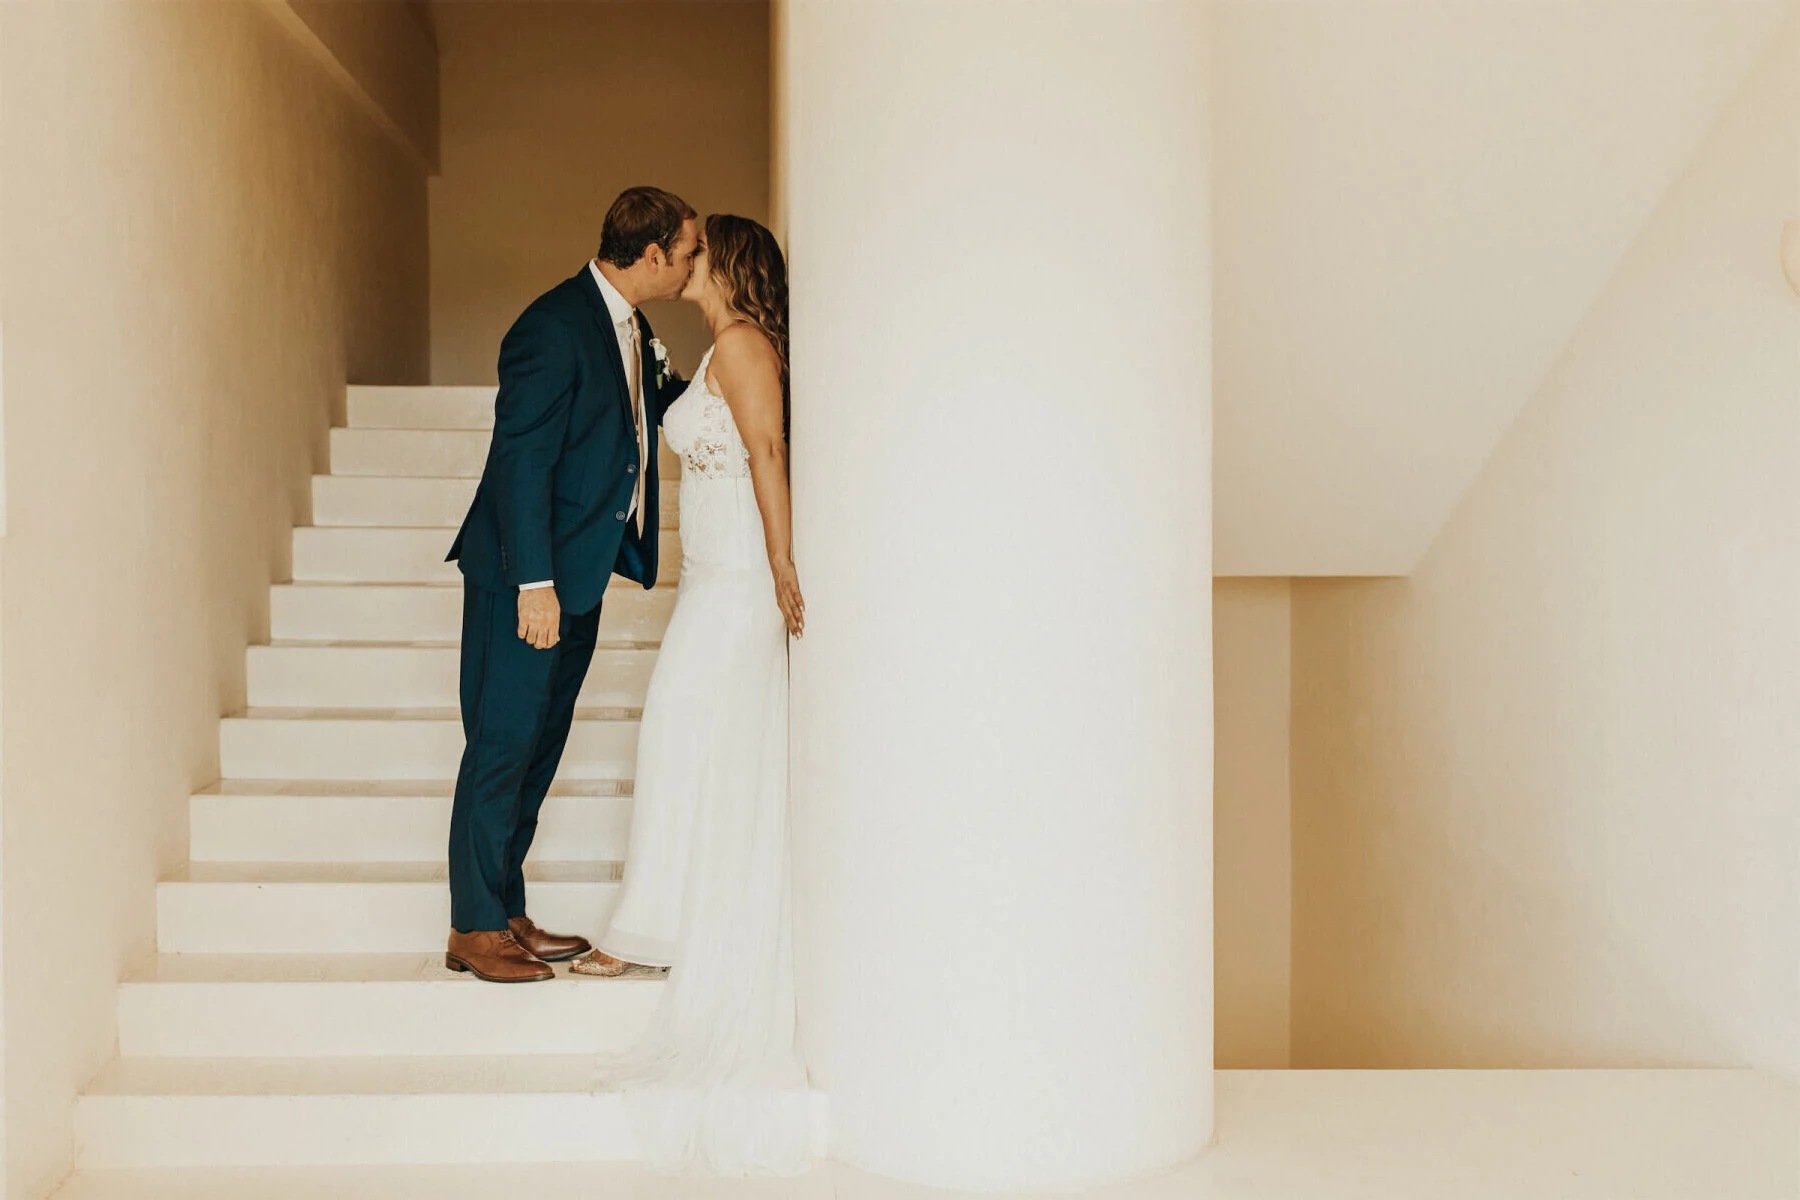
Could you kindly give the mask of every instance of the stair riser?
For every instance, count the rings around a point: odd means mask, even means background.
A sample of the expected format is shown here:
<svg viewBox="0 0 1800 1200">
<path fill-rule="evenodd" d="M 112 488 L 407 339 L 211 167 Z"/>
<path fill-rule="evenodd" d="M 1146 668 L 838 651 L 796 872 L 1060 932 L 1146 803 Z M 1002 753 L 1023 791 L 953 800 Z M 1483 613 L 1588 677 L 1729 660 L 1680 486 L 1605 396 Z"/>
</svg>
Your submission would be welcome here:
<svg viewBox="0 0 1800 1200">
<path fill-rule="evenodd" d="M 277 640 L 398 642 L 403 641 L 457 642 L 461 635 L 463 592 L 461 587 L 400 586 L 374 587 L 315 585 L 300 586 L 284 585 L 271 589 L 271 635 Z M 599 637 L 601 641 L 659 641 L 666 629 L 676 595 L 674 588 L 643 589 L 639 585 L 615 577 L 603 601 Z"/>
<path fill-rule="evenodd" d="M 181 954 L 418 953 L 442 952 L 450 926 L 450 903 L 447 883 L 211 883 L 165 882 L 158 885 L 158 944 L 160 952 Z M 544 928 L 596 938 L 603 932 L 620 887 L 615 883 L 527 883 L 530 913 Z"/>
<path fill-rule="evenodd" d="M 230 718 L 221 722 L 221 773 L 226 779 L 381 780 L 446 780 L 456 778 L 464 745 L 461 723 L 451 720 L 371 720 Z M 632 777 L 635 762 L 637 722 L 576 720 L 557 773 L 563 779 L 623 779 Z"/>
<path fill-rule="evenodd" d="M 293 577 L 298 582 L 418 583 L 461 584 L 462 576 L 456 563 L 443 561 L 454 540 L 453 531 L 438 529 L 387 529 L 305 526 L 293 531 Z M 660 535 L 658 581 L 672 583 L 680 578 L 681 552 L 678 532 L 663 530 Z"/>
<path fill-rule="evenodd" d="M 460 651 L 453 647 L 328 647 L 262 646 L 250 648 L 247 667 L 249 705 L 269 707 L 404 708 L 457 707 L 459 702 Z M 655 659 L 654 650 L 598 649 L 583 686 L 581 704 L 592 707 L 642 707 Z"/>
<path fill-rule="evenodd" d="M 450 530 L 368 529 L 305 526 L 293 530 L 292 557 L 293 577 L 296 582 L 318 581 L 335 582 L 461 584 L 462 576 L 456 563 L 443 561 L 455 538 Z"/>
<path fill-rule="evenodd" d="M 83 1096 L 77 1108 L 77 1165 L 85 1169 L 139 1167 L 598 1161 L 620 1161 L 635 1158 L 634 1139 L 617 1094 L 501 1094 L 284 1096 Z"/>
<path fill-rule="evenodd" d="M 447 796 L 410 797 L 328 796 L 237 796 L 201 795 L 190 800 L 190 858 L 197 862 L 427 862 L 441 860 L 446 851 L 452 800 Z M 626 858 L 632 801 L 629 796 L 552 796 L 543 802 L 531 859 L 554 862 L 616 862 Z"/>
<path fill-rule="evenodd" d="M 348 388 L 347 405 L 348 423 L 352 428 L 466 430 L 492 430 L 497 386 L 386 387 L 359 385 Z"/>
<path fill-rule="evenodd" d="M 320 475 L 312 479 L 313 524 L 320 526 L 431 527 L 454 529 L 460 526 L 473 500 L 479 481 L 470 479 L 397 478 Z"/>
<path fill-rule="evenodd" d="M 493 986 L 466 976 L 459 979 L 398 982 L 129 983 L 121 987 L 119 1015 L 120 1052 L 127 1056 L 253 1058 L 421 1055 L 548 1055 L 611 1052 L 627 1050 L 647 1026 L 664 984 L 647 979 L 604 980 L 564 977 L 553 982 L 516 987 Z"/>
<path fill-rule="evenodd" d="M 451 529 L 459 528 L 473 500 L 477 484 L 473 479 L 393 478 L 320 475 L 313 478 L 313 524 L 320 526 L 365 527 L 431 527 Z M 678 525 L 680 483 L 664 480 L 660 487 L 659 517 L 662 528 L 673 529 Z"/>
<path fill-rule="evenodd" d="M 438 430 L 404 430 L 341 428 L 331 430 L 331 475 L 478 479 L 483 472 L 492 435 L 485 431 Z M 660 479 L 673 480 L 679 478 L 679 460 L 659 441 L 658 475 Z"/>
</svg>

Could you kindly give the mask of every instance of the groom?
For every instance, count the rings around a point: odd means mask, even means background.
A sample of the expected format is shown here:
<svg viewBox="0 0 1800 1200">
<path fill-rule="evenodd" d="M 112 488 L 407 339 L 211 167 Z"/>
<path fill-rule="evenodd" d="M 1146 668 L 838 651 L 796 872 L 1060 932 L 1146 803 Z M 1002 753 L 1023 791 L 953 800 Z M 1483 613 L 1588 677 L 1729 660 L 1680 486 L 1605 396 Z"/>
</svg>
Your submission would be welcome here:
<svg viewBox="0 0 1800 1200">
<path fill-rule="evenodd" d="M 637 306 L 646 300 L 678 298 L 692 276 L 699 238 L 695 211 L 682 199 L 656 188 L 634 188 L 620 195 L 606 215 L 599 252 L 582 270 L 533 302 L 507 332 L 500 349 L 494 435 L 476 497 L 447 559 L 458 561 L 465 582 L 461 662 L 461 703 L 466 746 L 456 784 L 448 846 L 452 917 L 445 964 L 497 983 L 552 979 L 549 963 L 573 958 L 590 948 L 585 938 L 546 933 L 527 917 L 523 863 L 569 734 L 577 700 L 594 651 L 604 589 L 615 572 L 650 588 L 657 579 L 658 523 L 656 425 L 684 385 L 670 375 Z"/>
</svg>

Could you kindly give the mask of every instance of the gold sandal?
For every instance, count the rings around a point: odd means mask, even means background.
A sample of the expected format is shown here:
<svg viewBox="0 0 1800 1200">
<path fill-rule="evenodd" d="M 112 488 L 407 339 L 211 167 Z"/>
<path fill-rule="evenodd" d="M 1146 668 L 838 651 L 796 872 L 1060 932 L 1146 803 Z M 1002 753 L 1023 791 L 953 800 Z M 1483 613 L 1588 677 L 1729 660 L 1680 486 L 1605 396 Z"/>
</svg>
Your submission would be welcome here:
<svg viewBox="0 0 1800 1200">
<path fill-rule="evenodd" d="M 632 964 L 605 954 L 596 948 L 569 963 L 570 973 L 607 978 L 615 978 L 623 975 L 631 968 Z"/>
</svg>

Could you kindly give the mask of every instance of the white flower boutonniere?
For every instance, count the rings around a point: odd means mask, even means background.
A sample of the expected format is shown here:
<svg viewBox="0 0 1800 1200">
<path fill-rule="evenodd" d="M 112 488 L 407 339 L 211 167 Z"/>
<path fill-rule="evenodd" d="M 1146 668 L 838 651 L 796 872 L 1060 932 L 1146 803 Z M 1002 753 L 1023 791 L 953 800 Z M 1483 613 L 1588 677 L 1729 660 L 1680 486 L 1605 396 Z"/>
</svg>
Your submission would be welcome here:
<svg viewBox="0 0 1800 1200">
<path fill-rule="evenodd" d="M 656 386 L 660 389 L 667 387 L 670 382 L 674 380 L 675 375 L 668 350 L 659 338 L 653 337 L 649 343 L 656 361 Z"/>
</svg>

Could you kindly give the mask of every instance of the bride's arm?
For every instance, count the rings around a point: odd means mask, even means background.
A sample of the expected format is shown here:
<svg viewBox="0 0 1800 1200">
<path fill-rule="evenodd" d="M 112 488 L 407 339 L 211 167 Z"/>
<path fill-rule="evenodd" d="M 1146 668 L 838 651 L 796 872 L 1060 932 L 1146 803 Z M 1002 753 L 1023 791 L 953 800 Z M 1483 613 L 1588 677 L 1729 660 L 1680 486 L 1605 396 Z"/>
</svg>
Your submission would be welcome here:
<svg viewBox="0 0 1800 1200">
<path fill-rule="evenodd" d="M 776 597 L 791 634 L 799 638 L 804 631 L 804 604 L 792 558 L 791 515 L 786 443 L 783 430 L 783 403 L 779 357 L 768 339 L 751 324 L 737 324 L 720 332 L 710 366 L 749 454 L 754 489 L 765 532 L 766 545 L 776 589 Z"/>
</svg>

